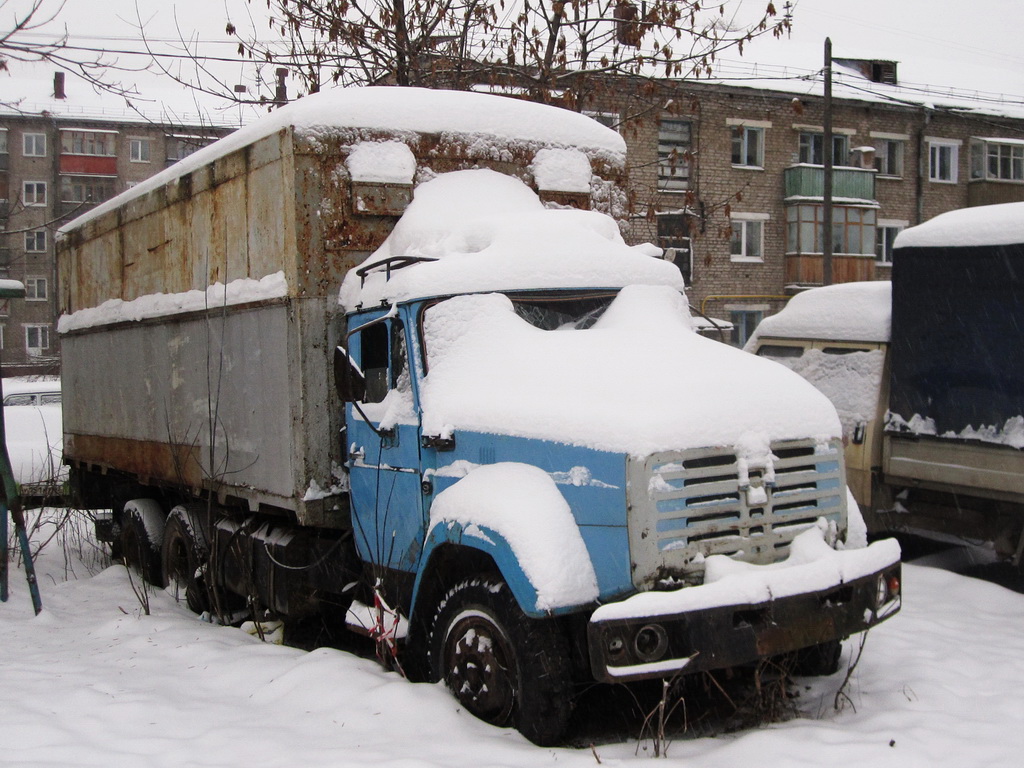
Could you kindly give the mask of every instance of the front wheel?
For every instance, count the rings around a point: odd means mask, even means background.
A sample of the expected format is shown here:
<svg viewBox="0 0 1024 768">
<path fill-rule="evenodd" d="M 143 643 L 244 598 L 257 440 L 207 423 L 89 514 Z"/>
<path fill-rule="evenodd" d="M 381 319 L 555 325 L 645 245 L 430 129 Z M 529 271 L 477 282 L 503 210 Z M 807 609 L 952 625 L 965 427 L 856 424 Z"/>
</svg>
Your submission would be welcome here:
<svg viewBox="0 0 1024 768">
<path fill-rule="evenodd" d="M 494 578 L 473 578 L 461 582 L 450 589 L 436 608 L 428 644 L 431 669 L 435 680 L 442 679 L 466 710 L 480 719 L 498 726 L 513 725 L 532 742 L 544 746 L 557 743 L 564 734 L 571 711 L 569 664 L 564 637 L 553 620 L 533 619 L 524 616 L 504 581 Z"/>
</svg>

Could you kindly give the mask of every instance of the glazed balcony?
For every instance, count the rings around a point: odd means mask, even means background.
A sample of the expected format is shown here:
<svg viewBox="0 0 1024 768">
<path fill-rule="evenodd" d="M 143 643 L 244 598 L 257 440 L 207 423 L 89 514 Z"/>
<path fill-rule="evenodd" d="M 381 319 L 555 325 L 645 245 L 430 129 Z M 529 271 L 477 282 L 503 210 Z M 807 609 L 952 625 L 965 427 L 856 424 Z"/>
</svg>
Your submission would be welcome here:
<svg viewBox="0 0 1024 768">
<path fill-rule="evenodd" d="M 841 166 L 833 168 L 832 189 L 833 200 L 837 202 L 844 201 L 873 202 L 875 198 L 875 170 Z M 820 200 L 824 199 L 824 167 L 819 165 L 800 164 L 784 169 L 784 194 L 787 201 L 797 199 Z"/>
</svg>

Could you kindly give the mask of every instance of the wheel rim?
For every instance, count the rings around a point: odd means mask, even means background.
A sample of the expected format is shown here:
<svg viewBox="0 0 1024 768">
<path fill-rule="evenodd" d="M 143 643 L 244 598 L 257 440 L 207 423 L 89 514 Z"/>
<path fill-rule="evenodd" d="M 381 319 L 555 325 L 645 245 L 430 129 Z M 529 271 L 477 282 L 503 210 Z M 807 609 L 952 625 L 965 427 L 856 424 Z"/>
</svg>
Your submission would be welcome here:
<svg viewBox="0 0 1024 768">
<path fill-rule="evenodd" d="M 504 724 L 509 721 L 515 701 L 516 683 L 510 643 L 491 617 L 479 611 L 466 611 L 455 617 L 446 636 L 444 648 L 445 682 L 465 708 L 477 717 L 493 724 Z"/>
</svg>

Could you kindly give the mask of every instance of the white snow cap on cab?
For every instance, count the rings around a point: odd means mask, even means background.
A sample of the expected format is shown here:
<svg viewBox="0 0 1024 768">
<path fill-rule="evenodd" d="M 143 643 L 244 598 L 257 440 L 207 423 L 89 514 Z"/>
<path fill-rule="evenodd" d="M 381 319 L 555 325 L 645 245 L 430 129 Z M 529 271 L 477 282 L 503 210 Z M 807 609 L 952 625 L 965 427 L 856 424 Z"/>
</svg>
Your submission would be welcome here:
<svg viewBox="0 0 1024 768">
<path fill-rule="evenodd" d="M 365 274 L 365 280 L 352 269 L 345 278 L 338 301 L 347 309 L 424 297 L 493 291 L 569 288 L 617 288 L 636 283 L 666 285 L 682 292 L 684 285 L 681 273 L 673 264 L 651 256 L 661 251 L 649 245 L 631 247 L 625 244 L 616 222 L 610 216 L 592 211 L 546 208 L 536 193 L 519 179 L 490 170 L 480 169 L 445 173 L 417 187 L 411 204 L 381 247 L 364 262 L 364 268 L 397 257 L 411 257 L 431 260 L 392 271 L 389 280 L 383 267 Z"/>
<path fill-rule="evenodd" d="M 746 351 L 754 351 L 759 340 L 765 337 L 804 339 L 820 339 L 840 341 L 885 342 L 890 338 L 891 316 L 891 284 L 888 280 L 837 284 L 808 290 L 794 296 L 780 312 L 763 320 L 745 347 Z"/>
</svg>

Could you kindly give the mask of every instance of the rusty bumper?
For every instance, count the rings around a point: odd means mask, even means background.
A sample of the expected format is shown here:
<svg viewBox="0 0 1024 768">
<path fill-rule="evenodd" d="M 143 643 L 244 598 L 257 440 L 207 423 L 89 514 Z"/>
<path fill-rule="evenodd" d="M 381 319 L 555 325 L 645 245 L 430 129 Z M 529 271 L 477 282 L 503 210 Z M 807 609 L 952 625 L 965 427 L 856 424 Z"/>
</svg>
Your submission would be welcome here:
<svg viewBox="0 0 1024 768">
<path fill-rule="evenodd" d="M 625 682 L 739 666 L 849 636 L 872 627 L 899 612 L 901 605 L 901 565 L 897 562 L 873 573 L 820 591 L 802 593 L 756 603 L 723 605 L 679 612 L 591 621 L 588 628 L 588 642 L 594 679 L 605 682 Z"/>
</svg>

